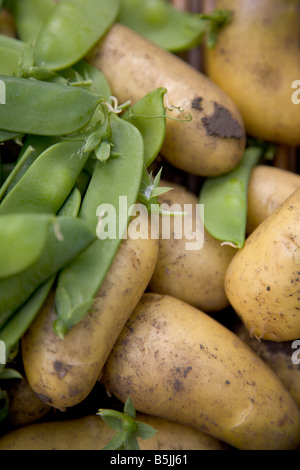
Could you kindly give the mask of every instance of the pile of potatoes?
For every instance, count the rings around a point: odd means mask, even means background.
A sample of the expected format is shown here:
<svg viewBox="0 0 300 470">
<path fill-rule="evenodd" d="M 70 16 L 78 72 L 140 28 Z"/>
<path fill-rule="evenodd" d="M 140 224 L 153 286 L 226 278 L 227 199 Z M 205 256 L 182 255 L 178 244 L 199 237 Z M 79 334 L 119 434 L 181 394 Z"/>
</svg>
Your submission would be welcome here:
<svg viewBox="0 0 300 470">
<path fill-rule="evenodd" d="M 257 165 L 252 172 L 248 188 L 247 235 L 244 247 L 240 249 L 222 244 L 203 229 L 197 205 L 199 191 L 204 180 L 230 171 L 240 162 L 245 148 L 247 135 L 273 143 L 285 155 L 299 157 L 300 135 L 300 106 L 292 102 L 292 83 L 300 77 L 300 53 L 298 37 L 300 29 L 300 2 L 295 0 L 218 0 L 203 4 L 207 12 L 210 8 L 231 9 L 234 13 L 231 23 L 219 33 L 216 48 L 204 50 L 203 71 L 196 70 L 183 59 L 163 50 L 117 23 L 86 58 L 103 71 L 120 102 L 135 101 L 157 86 L 167 87 L 169 101 L 191 113 L 192 121 L 167 120 L 167 133 L 160 155 L 154 166 L 161 163 L 166 169 L 161 185 L 174 188 L 159 197 L 161 204 L 192 207 L 189 214 L 192 234 L 202 227 L 203 240 L 197 249 L 187 249 L 188 243 L 197 242 L 183 231 L 177 219 L 164 215 L 159 218 L 159 229 L 168 218 L 171 237 L 151 237 L 151 215 L 140 219 L 142 237 L 136 240 L 129 237 L 123 241 L 89 314 L 61 340 L 51 331 L 55 313 L 53 291 L 21 342 L 20 354 L 24 380 L 10 387 L 11 409 L 0 438 L 0 449 L 102 449 L 114 434 L 95 413 L 111 403 L 117 408 L 131 398 L 140 420 L 150 424 L 158 431 L 154 438 L 140 441 L 141 449 L 180 450 L 292 450 L 300 447 L 300 374 L 297 351 L 300 347 L 300 269 L 300 165 L 298 160 L 291 170 L 288 157 L 280 167 L 268 162 Z"/>
</svg>

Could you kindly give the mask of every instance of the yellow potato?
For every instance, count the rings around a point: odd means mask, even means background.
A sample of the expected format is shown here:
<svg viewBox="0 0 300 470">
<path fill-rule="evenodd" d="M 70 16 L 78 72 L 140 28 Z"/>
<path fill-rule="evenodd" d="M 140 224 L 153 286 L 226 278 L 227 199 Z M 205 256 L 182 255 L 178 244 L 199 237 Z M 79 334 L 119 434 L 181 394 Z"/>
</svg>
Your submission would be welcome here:
<svg viewBox="0 0 300 470">
<path fill-rule="evenodd" d="M 177 108 L 167 113 L 176 120 L 167 119 L 167 128 L 166 137 L 161 150 L 162 155 L 174 166 L 190 173 L 205 176 L 212 176 L 221 174 L 231 170 L 240 162 L 245 146 L 245 133 L 244 124 L 239 111 L 230 98 L 213 83 L 210 79 L 174 54 L 164 50 L 121 24 L 114 24 L 108 33 L 91 52 L 87 58 L 91 63 L 102 71 L 109 81 L 113 93 L 121 103 L 129 100 L 133 103 L 157 87 L 166 87 L 169 104 L 173 106 L 183 108 L 182 113 Z M 182 122 L 189 113 L 193 119 L 187 122 Z"/>
<path fill-rule="evenodd" d="M 300 104 L 294 104 L 292 98 L 299 102 L 299 84 L 295 83 L 295 90 L 291 85 L 300 78 L 300 51 L 299 47 L 300 19 L 299 0 L 216 0 L 213 5 L 218 9 L 230 9 L 233 13 L 231 23 L 219 32 L 216 48 L 207 49 L 205 53 L 204 66 L 205 73 L 223 90 L 230 96 L 242 114 L 247 133 L 255 137 L 292 146 L 300 146 Z"/>
<path fill-rule="evenodd" d="M 300 408 L 300 368 L 299 370 L 300 341 L 293 342 L 295 341 L 276 342 L 261 340 L 259 341 L 255 338 L 250 336 L 249 332 L 242 323 L 238 328 L 235 329 L 235 333 L 261 357 L 278 376 Z"/>
<path fill-rule="evenodd" d="M 200 210 L 198 206 L 198 198 L 183 186 L 165 181 L 161 181 L 161 186 L 172 187 L 173 189 L 159 197 L 160 204 L 167 209 L 188 212 L 185 216 L 162 216 L 160 220 L 160 235 L 158 260 L 148 287 L 153 292 L 171 295 L 207 312 L 218 311 L 228 306 L 229 302 L 225 293 L 224 285 L 225 273 L 230 262 L 235 253 L 235 249 L 229 246 L 221 246 L 220 242 L 212 237 L 203 227 L 200 217 Z M 168 231 L 169 225 L 171 237 L 163 238 L 163 234 Z"/>
<path fill-rule="evenodd" d="M 47 414 L 51 410 L 50 406 L 42 402 L 34 393 L 28 383 L 26 376 L 22 379 L 16 379 L 8 382 L 5 386 L 5 390 L 7 391 L 9 398 L 9 413 L 6 421 L 10 426 L 17 427 L 24 426 L 35 422 L 39 420 Z"/>
<path fill-rule="evenodd" d="M 300 188 L 288 198 L 268 217 L 257 228 L 246 240 L 244 247 L 235 254 L 227 270 L 225 280 L 225 289 L 230 303 L 249 331 L 254 337 L 278 342 L 291 340 L 300 338 L 300 318 L 299 314 L 300 298 Z"/>
<path fill-rule="evenodd" d="M 107 390 L 124 403 L 129 396 L 139 412 L 162 417 L 190 426 L 215 437 L 238 449 L 263 450 L 296 448 L 300 441 L 300 410 L 275 373 L 247 346 L 235 334 L 208 315 L 189 305 L 170 296 L 146 293 L 141 299 L 119 337 L 104 367 L 101 381 Z"/>
<path fill-rule="evenodd" d="M 158 250 L 158 240 L 151 238 L 148 217 L 140 217 L 141 225 L 141 237 L 135 240 L 129 237 L 123 241 L 99 290 L 92 308 L 87 316 L 70 330 L 62 341 L 52 330 L 52 323 L 56 316 L 54 305 L 54 291 L 50 295 L 41 311 L 22 339 L 22 354 L 26 376 L 30 386 L 40 399 L 56 408 L 62 409 L 76 405 L 88 396 L 97 380 L 103 365 L 113 345 L 129 316 L 146 288 L 154 269 L 157 260 Z"/>
<path fill-rule="evenodd" d="M 265 165 L 256 165 L 252 172 L 249 183 L 248 190 L 247 228 L 247 233 L 248 235 L 285 200 L 298 188 L 300 187 L 300 175 L 287 170 L 282 169 L 278 167 Z"/>
<path fill-rule="evenodd" d="M 101 450 L 110 440 L 117 433 L 106 425 L 100 417 L 95 415 L 90 415 L 81 418 L 39 423 L 20 428 L 0 437 L 0 450 Z M 158 431 L 151 439 L 138 439 L 141 450 L 227 450 L 228 446 L 224 443 L 210 436 L 208 436 L 192 428 L 160 418 L 138 413 L 136 419 L 149 425 Z"/>
</svg>

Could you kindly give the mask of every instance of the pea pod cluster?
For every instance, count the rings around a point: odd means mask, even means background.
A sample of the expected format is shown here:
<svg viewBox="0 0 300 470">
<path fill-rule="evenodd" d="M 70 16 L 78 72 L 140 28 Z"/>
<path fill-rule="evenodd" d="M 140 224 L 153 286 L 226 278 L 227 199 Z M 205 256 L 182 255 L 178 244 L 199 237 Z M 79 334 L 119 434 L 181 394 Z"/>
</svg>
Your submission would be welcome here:
<svg viewBox="0 0 300 470">
<path fill-rule="evenodd" d="M 120 11 L 120 1 L 93 0 L 85 2 L 74 0 L 56 2 L 25 0 L 21 2 L 7 0 L 4 5 L 11 10 L 15 20 L 18 35 L 17 40 L 0 35 L 0 80 L 5 94 L 0 107 L 0 140 L 2 144 L 0 170 L 0 339 L 6 343 L 8 362 L 13 356 L 16 346 L 41 308 L 51 290 L 55 289 L 57 319 L 53 325 L 54 331 L 62 338 L 86 315 L 121 243 L 129 221 L 129 214 L 123 214 L 120 200 L 126 196 L 128 208 L 137 201 L 145 173 L 158 154 L 166 133 L 166 116 L 164 102 L 165 88 L 155 89 L 136 103 L 119 103 L 112 95 L 109 83 L 103 74 L 84 59 L 85 55 L 112 25 Z M 99 214 L 97 208 L 108 203 L 115 208 L 117 237 L 106 238 L 97 232 Z M 12 149 L 15 158 L 7 157 Z"/>
</svg>

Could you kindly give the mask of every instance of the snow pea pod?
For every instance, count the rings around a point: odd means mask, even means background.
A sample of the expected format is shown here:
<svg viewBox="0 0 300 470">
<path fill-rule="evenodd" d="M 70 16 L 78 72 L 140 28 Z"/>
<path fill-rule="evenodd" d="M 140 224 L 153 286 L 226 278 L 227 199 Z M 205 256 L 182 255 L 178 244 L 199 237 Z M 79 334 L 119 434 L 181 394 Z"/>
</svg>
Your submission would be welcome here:
<svg viewBox="0 0 300 470">
<path fill-rule="evenodd" d="M 84 250 L 95 238 L 95 234 L 85 222 L 78 218 L 70 216 L 62 216 L 58 217 L 52 216 L 52 220 L 49 224 L 43 251 L 42 252 L 35 263 L 17 274 L 0 279 L 0 329 L 11 316 L 23 303 L 27 301 L 37 288 L 49 279 L 72 260 L 78 254 Z M 22 234 L 20 234 L 20 245 L 22 242 Z M 43 213 L 42 217 L 46 217 Z"/>
<path fill-rule="evenodd" d="M 54 0 L 9 0 L 7 5 L 13 16 L 18 36 L 22 41 L 27 42 L 29 41 L 34 42 L 47 18 L 53 11 L 56 5 Z"/>
<path fill-rule="evenodd" d="M 120 6 L 120 0 L 84 0 L 61 0 L 56 6 L 53 12 L 49 15 L 36 39 L 34 55 L 35 59 L 35 65 L 45 67 L 51 70 L 60 70 L 69 67 L 83 58 L 87 53 L 106 32 L 116 19 Z"/>
<path fill-rule="evenodd" d="M 55 83 L 18 77 L 13 77 L 4 75 L 0 75 L 0 80 L 4 87 L 6 100 L 5 104 L 0 105 L 0 129 L 19 133 L 49 136 L 65 135 L 76 132 L 88 124 L 97 106 L 104 98 L 96 94 L 79 87 L 67 86 Z"/>
<path fill-rule="evenodd" d="M 10 276 L 22 271 L 34 263 L 38 258 L 44 248 L 48 226 L 50 222 L 49 216 L 41 216 L 34 214 L 11 214 L 0 217 L 0 278 Z M 20 245 L 20 233 L 22 236 L 22 242 Z"/>
<path fill-rule="evenodd" d="M 118 22 L 123 24 L 160 46 L 172 52 L 178 52 L 190 49 L 200 44 L 206 33 L 212 31 L 216 32 L 218 28 L 227 22 L 230 17 L 229 11 L 220 11 L 214 12 L 210 15 L 203 15 L 187 11 L 181 10 L 173 6 L 172 3 L 165 0 L 122 0 Z"/>
<path fill-rule="evenodd" d="M 47 213 L 56 214 L 64 202 L 74 186 L 77 178 L 82 170 L 89 155 L 89 152 L 82 153 L 82 147 L 85 140 L 71 141 L 66 140 L 54 144 L 41 153 L 28 169 L 24 175 L 4 198 L 0 205 L 0 214 L 19 213 L 29 212 L 38 213 Z"/>
<path fill-rule="evenodd" d="M 6 359 L 9 360 L 10 352 L 14 350 L 19 341 L 25 333 L 40 310 L 50 291 L 54 283 L 56 277 L 54 274 L 52 277 L 39 286 L 26 302 L 17 309 L 0 330 L 0 341 L 4 342 L 6 349 Z"/>
<path fill-rule="evenodd" d="M 130 109 L 124 113 L 123 118 L 130 122 L 139 129 L 144 141 L 144 163 L 147 168 L 157 156 L 160 150 L 166 134 L 166 121 L 164 101 L 164 97 L 167 89 L 162 87 L 153 90 L 147 94 L 142 98 L 132 105 Z"/>
<path fill-rule="evenodd" d="M 235 169 L 228 173 L 217 177 L 205 179 L 200 192 L 199 199 L 200 204 L 204 204 L 204 227 L 213 237 L 221 241 L 225 244 L 229 244 L 239 249 L 243 247 L 245 239 L 247 212 L 247 192 L 248 184 L 252 169 L 260 160 L 264 153 L 263 147 L 246 147 L 241 163 Z"/>
<path fill-rule="evenodd" d="M 15 349 L 16 345 L 25 333 L 40 310 L 43 304 L 48 296 L 56 278 L 56 274 L 55 274 L 45 282 L 39 286 L 24 304 L 14 312 L 14 313 L 0 330 L 0 340 L 4 341 L 6 348 L 6 355 L 8 360 L 10 355 L 10 351 Z M 63 207 L 59 212 L 59 216 L 68 216 L 77 217 L 79 210 L 81 197 L 78 196 L 78 189 L 74 188 Z M 28 214 L 26 214 L 27 221 L 32 217 Z M 43 217 L 34 215 L 35 218 L 46 219 Z M 22 242 L 24 242 L 24 231 L 23 233 Z M 37 237 L 35 234 L 35 240 Z"/>
<path fill-rule="evenodd" d="M 96 294 L 111 264 L 128 224 L 128 208 L 136 202 L 142 177 L 144 148 L 141 134 L 133 125 L 112 114 L 111 118 L 112 138 L 113 147 L 118 156 L 109 158 L 105 163 L 97 162 L 80 210 L 79 216 L 95 231 L 98 223 L 97 210 L 103 204 L 114 209 L 115 221 L 115 231 L 113 236 L 96 240 L 82 253 L 78 256 L 65 268 L 59 273 L 56 292 L 56 310 L 58 316 L 53 325 L 54 330 L 60 337 L 64 337 L 67 332 L 86 315 L 92 305 Z M 123 208 L 120 196 L 126 197 L 127 207 Z"/>
</svg>

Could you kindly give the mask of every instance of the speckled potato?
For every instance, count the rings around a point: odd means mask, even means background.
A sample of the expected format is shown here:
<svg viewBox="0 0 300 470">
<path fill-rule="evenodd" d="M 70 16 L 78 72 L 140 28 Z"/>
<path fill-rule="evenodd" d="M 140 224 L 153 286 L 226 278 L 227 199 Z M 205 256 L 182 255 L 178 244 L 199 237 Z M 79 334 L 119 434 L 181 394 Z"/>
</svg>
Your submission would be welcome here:
<svg viewBox="0 0 300 470">
<path fill-rule="evenodd" d="M 7 391 L 9 398 L 9 413 L 5 423 L 12 427 L 18 427 L 28 425 L 38 421 L 46 415 L 51 410 L 51 406 L 44 403 L 35 395 L 28 383 L 26 376 L 22 379 L 14 379 L 5 384 L 5 390 Z"/>
<path fill-rule="evenodd" d="M 296 448 L 300 441 L 300 411 L 295 402 L 272 370 L 247 346 L 231 331 L 205 313 L 173 297 L 156 294 L 145 293 L 125 326 L 106 362 L 101 381 L 107 390 L 124 403 L 129 396 L 139 412 L 163 417 L 190 426 L 215 437 L 238 449 L 252 450 L 289 449 Z"/>
<path fill-rule="evenodd" d="M 246 240 L 244 247 L 236 253 L 229 265 L 225 278 L 225 289 L 230 303 L 251 334 L 257 338 L 279 342 L 292 340 L 300 338 L 300 317 L 299 313 L 300 299 L 300 188 L 288 198 L 268 217 L 257 228 Z"/>
<path fill-rule="evenodd" d="M 162 155 L 174 166 L 190 173 L 205 176 L 212 176 L 221 174 L 231 170 L 240 162 L 245 146 L 245 130 L 243 121 L 237 108 L 226 94 L 206 76 L 178 57 L 159 47 L 121 24 L 114 24 L 108 33 L 91 52 L 87 58 L 92 64 L 100 69 L 108 79 L 113 93 L 121 104 L 129 100 L 133 103 L 157 87 L 166 87 L 168 101 L 171 106 L 183 108 L 182 112 L 176 108 L 167 113 L 174 119 L 167 119 L 167 128 L 165 140 L 161 149 Z M 188 114 L 193 118 L 185 123 Z"/>
<path fill-rule="evenodd" d="M 229 302 L 225 293 L 224 285 L 225 273 L 230 262 L 235 253 L 235 249 L 229 246 L 224 246 L 204 230 L 199 211 L 198 198 L 183 186 L 166 181 L 161 181 L 161 186 L 174 188 L 158 198 L 162 206 L 170 209 L 188 212 L 184 217 L 163 215 L 160 220 L 160 235 L 158 260 L 148 287 L 153 292 L 171 295 L 207 312 L 218 311 L 228 306 Z M 163 233 L 169 225 L 171 237 L 163 239 Z"/>
<path fill-rule="evenodd" d="M 230 96 L 241 112 L 248 134 L 266 140 L 293 146 L 300 146 L 300 105 L 294 104 L 292 100 L 294 94 L 298 101 L 300 89 L 293 89 L 292 84 L 300 77 L 300 45 L 299 41 L 300 27 L 300 0 L 215 0 L 213 7 L 220 9 L 230 9 L 233 13 L 231 23 L 219 32 L 216 48 L 206 49 L 204 64 L 205 73 L 223 90 Z"/>
<path fill-rule="evenodd" d="M 285 170 L 278 167 L 266 165 L 258 165 L 252 170 L 248 188 L 247 232 L 248 235 L 286 199 L 298 188 L 300 187 L 300 175 L 291 171 Z"/>
<path fill-rule="evenodd" d="M 113 430 L 105 424 L 99 416 L 91 415 L 82 418 L 41 423 L 24 427 L 9 433 L 0 438 L 0 450 L 101 450 L 115 434 Z M 192 428 L 160 418 L 138 413 L 136 419 L 148 424 L 156 429 L 157 433 L 151 439 L 139 440 L 140 450 L 227 450 L 228 446 L 224 443 L 214 438 Z"/>
<path fill-rule="evenodd" d="M 256 354 L 260 356 L 277 375 L 292 396 L 299 407 L 300 407 L 300 370 L 299 366 L 300 356 L 300 341 L 296 340 L 296 341 L 275 342 L 263 340 L 258 341 L 256 338 L 250 336 L 249 332 L 243 324 L 235 329 L 235 333 L 247 344 L 254 350 Z"/>
<path fill-rule="evenodd" d="M 141 237 L 135 240 L 129 237 L 123 241 L 103 282 L 95 299 L 92 309 L 84 319 L 70 330 L 63 340 L 56 336 L 52 329 L 52 323 L 56 316 L 54 305 L 54 291 L 48 298 L 35 320 L 22 339 L 22 354 L 26 376 L 30 386 L 41 400 L 56 408 L 62 409 L 76 405 L 88 395 L 97 381 L 103 365 L 113 345 L 129 316 L 146 288 L 154 269 L 157 260 L 158 250 L 158 240 L 150 238 L 150 226 L 147 216 L 143 219 L 141 214 Z"/>
</svg>

